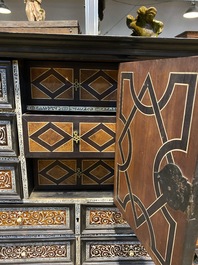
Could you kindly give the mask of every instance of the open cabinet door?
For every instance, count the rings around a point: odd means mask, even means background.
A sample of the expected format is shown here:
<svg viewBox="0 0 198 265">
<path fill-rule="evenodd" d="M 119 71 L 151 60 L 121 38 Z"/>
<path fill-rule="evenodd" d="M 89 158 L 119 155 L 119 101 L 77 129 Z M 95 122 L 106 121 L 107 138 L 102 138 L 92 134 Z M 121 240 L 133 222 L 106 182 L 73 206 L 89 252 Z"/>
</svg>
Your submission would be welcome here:
<svg viewBox="0 0 198 265">
<path fill-rule="evenodd" d="M 121 63 L 119 71 L 118 94 L 116 129 L 115 187 L 115 203 L 153 260 L 156 265 L 192 265 L 198 231 L 198 171 L 197 167 L 198 161 L 198 57 L 188 57 L 186 58 L 162 59 L 137 62 Z"/>
</svg>

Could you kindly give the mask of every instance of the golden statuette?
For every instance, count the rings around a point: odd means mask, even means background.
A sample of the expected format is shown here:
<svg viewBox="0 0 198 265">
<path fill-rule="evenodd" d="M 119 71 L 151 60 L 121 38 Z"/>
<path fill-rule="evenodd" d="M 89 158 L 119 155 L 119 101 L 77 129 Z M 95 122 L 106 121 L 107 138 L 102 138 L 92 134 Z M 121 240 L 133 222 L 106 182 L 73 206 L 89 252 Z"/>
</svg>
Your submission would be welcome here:
<svg viewBox="0 0 198 265">
<path fill-rule="evenodd" d="M 154 19 L 157 13 L 157 9 L 154 7 L 150 7 L 148 8 L 144 6 L 142 6 L 137 10 L 137 14 L 138 14 L 136 18 L 129 14 L 126 19 L 126 23 L 129 28 L 133 31 L 131 35 L 134 36 L 140 36 L 153 37 L 157 37 L 162 31 L 164 26 L 163 22 L 159 21 Z"/>
</svg>

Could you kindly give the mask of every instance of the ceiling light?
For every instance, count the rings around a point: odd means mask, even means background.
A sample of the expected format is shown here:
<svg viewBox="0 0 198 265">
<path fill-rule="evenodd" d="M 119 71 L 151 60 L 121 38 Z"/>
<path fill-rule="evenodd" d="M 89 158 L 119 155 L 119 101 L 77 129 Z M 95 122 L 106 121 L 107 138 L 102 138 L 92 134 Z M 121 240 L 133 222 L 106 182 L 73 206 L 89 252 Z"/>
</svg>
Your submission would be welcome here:
<svg viewBox="0 0 198 265">
<path fill-rule="evenodd" d="M 198 8 L 195 3 L 196 2 L 192 2 L 190 7 L 183 15 L 184 18 L 197 18 L 198 16 Z"/>
<path fill-rule="evenodd" d="M 11 10 L 4 4 L 4 0 L 1 0 L 0 3 L 0 13 L 5 14 L 10 14 L 11 12 Z"/>
</svg>

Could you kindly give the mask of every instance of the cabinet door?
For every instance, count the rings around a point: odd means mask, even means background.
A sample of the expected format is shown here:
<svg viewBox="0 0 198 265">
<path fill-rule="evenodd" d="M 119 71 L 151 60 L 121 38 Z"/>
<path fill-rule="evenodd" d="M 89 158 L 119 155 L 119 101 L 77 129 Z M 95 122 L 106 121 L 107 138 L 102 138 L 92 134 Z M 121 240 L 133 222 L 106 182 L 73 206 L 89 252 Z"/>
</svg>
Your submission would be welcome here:
<svg viewBox="0 0 198 265">
<path fill-rule="evenodd" d="M 119 70 L 116 143 L 115 172 L 115 202 L 121 212 L 149 253 L 156 265 L 172 265 L 176 264 L 191 265 L 193 259 L 198 229 L 198 203 L 197 189 L 198 177 L 196 168 L 198 155 L 198 100 L 197 96 L 198 84 L 198 75 L 197 71 L 198 57 L 189 57 L 187 58 L 167 59 L 125 63 L 121 64 Z"/>
</svg>

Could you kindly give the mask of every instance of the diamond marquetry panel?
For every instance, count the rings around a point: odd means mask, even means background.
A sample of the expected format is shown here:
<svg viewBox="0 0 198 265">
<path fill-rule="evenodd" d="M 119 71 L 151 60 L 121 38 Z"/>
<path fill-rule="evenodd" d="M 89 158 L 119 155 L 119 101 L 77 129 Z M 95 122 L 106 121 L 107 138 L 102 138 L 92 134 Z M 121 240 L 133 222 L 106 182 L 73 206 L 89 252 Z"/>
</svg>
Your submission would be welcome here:
<svg viewBox="0 0 198 265">
<path fill-rule="evenodd" d="M 109 152 L 115 152 L 115 122 L 109 123 L 102 122 L 98 123 L 92 123 L 90 120 L 90 123 L 85 123 L 81 122 L 79 126 L 80 128 L 80 133 L 82 142 L 81 143 L 80 148 L 80 152 L 104 152 L 102 153 Z"/>
<path fill-rule="evenodd" d="M 39 158 L 44 156 L 48 158 L 52 158 L 56 157 L 61 158 L 71 158 L 82 157 L 86 154 L 87 157 L 96 157 L 100 156 L 109 158 L 113 158 L 115 153 L 115 117 L 105 116 L 84 116 L 44 115 L 39 115 L 23 114 L 24 133 L 26 153 L 27 157 L 32 157 Z"/>
<path fill-rule="evenodd" d="M 102 69 L 80 69 L 80 73 L 81 95 L 81 100 L 85 100 L 88 99 L 98 101 L 116 101 L 116 93 L 115 93 L 117 86 L 117 70 L 112 70 L 106 71 Z"/>
<path fill-rule="evenodd" d="M 71 189 L 71 188 L 79 190 L 86 188 L 87 189 L 112 189 L 114 180 L 114 159 L 67 159 L 63 160 L 59 159 L 58 160 L 48 159 L 34 159 L 34 170 L 35 188 L 40 190 L 44 189 Z"/>
<path fill-rule="evenodd" d="M 40 101 L 44 99 L 49 101 L 63 99 L 67 100 L 71 99 L 70 100 L 74 99 L 73 95 L 72 86 L 74 81 L 73 74 L 73 69 L 67 68 L 54 68 L 48 67 L 50 68 L 40 67 L 31 67 L 30 70 L 31 95 L 31 99 Z"/>
<path fill-rule="evenodd" d="M 81 63 L 45 62 L 29 62 L 27 66 L 27 83 L 31 87 L 28 91 L 27 106 L 27 110 L 36 110 L 45 111 L 54 110 L 59 111 L 63 110 L 72 111 L 76 110 L 87 111 L 91 110 L 92 111 L 111 111 L 115 112 L 117 88 L 117 65 L 111 64 L 98 64 L 96 65 L 92 63 L 86 64 Z"/>
</svg>

